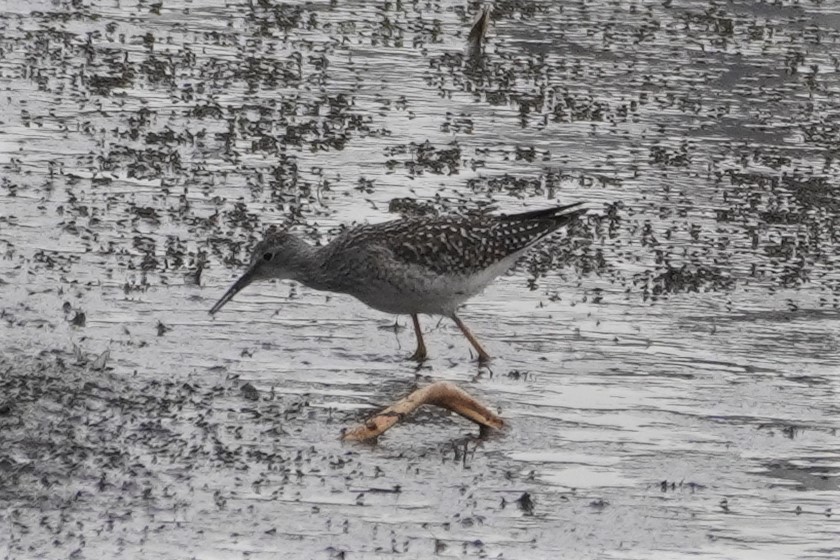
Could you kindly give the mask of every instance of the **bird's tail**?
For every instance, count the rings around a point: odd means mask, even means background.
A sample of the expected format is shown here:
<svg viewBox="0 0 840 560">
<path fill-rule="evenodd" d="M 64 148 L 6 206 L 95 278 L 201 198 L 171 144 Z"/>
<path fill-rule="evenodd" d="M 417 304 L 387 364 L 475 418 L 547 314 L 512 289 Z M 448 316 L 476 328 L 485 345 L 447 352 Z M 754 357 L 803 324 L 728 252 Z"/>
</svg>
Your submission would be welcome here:
<svg viewBox="0 0 840 560">
<path fill-rule="evenodd" d="M 544 209 L 537 210 L 514 214 L 500 216 L 501 220 L 510 221 L 550 220 L 557 223 L 557 227 L 567 224 L 588 211 L 586 208 L 579 208 L 585 203 L 581 202 L 577 202 L 572 204 Z"/>
</svg>

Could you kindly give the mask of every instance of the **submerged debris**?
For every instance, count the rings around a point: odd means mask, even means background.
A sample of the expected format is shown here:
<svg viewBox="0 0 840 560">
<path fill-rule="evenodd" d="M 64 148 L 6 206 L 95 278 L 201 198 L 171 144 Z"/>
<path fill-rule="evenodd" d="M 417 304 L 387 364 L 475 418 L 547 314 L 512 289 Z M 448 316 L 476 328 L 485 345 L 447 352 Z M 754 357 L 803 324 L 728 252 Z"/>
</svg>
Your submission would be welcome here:
<svg viewBox="0 0 840 560">
<path fill-rule="evenodd" d="M 535 505 L 530 493 L 525 492 L 515 501 L 520 510 L 526 515 L 530 516 L 534 514 L 534 509 Z"/>
<path fill-rule="evenodd" d="M 477 57 L 481 54 L 485 41 L 490 22 L 490 17 L 492 10 L 492 4 L 487 4 L 482 10 L 478 18 L 470 30 L 468 37 L 468 44 L 470 56 Z"/>
</svg>

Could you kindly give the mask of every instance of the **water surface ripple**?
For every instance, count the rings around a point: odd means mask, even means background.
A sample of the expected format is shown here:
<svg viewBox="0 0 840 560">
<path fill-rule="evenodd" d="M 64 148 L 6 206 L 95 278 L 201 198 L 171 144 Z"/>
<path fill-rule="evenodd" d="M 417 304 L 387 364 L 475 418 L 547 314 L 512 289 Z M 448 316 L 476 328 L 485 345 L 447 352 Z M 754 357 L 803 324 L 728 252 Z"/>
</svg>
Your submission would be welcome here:
<svg viewBox="0 0 840 560">
<path fill-rule="evenodd" d="M 715 2 L 497 1 L 484 57 L 467 56 L 464 38 L 480 7 L 476 2 L 276 2 L 55 0 L 5 3 L 0 12 L 0 487 L 0 550 L 4 558 L 434 558 L 840 558 L 840 332 L 840 197 L 840 125 L 840 6 L 832 2 Z M 593 209 L 586 219 L 537 251 L 464 308 L 462 316 L 497 357 L 489 369 L 479 369 L 452 323 L 424 317 L 431 362 L 418 369 L 406 360 L 415 342 L 408 321 L 384 316 L 353 300 L 278 282 L 253 286 L 212 319 L 206 312 L 240 270 L 267 225 L 289 225 L 316 242 L 325 242 L 345 224 L 394 218 L 388 208 L 427 212 L 513 211 L 581 200 Z M 466 421 L 425 410 L 372 446 L 341 445 L 338 432 L 420 384 L 442 379 L 454 381 L 500 410 L 510 429 L 481 441 Z"/>
</svg>

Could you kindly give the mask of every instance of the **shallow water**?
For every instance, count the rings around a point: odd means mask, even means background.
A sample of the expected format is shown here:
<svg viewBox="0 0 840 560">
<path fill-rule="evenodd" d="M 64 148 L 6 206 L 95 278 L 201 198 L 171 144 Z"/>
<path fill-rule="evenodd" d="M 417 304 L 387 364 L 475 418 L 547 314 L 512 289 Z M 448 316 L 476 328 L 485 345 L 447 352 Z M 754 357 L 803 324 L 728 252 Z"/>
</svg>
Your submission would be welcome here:
<svg viewBox="0 0 840 560">
<path fill-rule="evenodd" d="M 432 558 L 833 558 L 840 556 L 838 419 L 840 380 L 837 165 L 840 13 L 832 3 L 716 3 L 498 2 L 484 57 L 471 61 L 463 46 L 478 5 L 454 2 L 238 4 L 202 1 L 178 3 L 8 2 L 0 13 L 0 84 L 4 101 L 0 132 L 0 349 L 0 537 L 0 549 L 7 558 L 65 557 Z M 290 224 L 314 240 L 330 238 L 342 223 L 389 220 L 391 200 L 406 196 L 441 211 L 493 208 L 505 212 L 585 199 L 592 209 L 588 219 L 539 249 L 464 308 L 462 315 L 496 358 L 487 370 L 472 363 L 468 345 L 449 321 L 422 318 L 432 359 L 420 369 L 402 359 L 414 349 L 410 323 L 374 312 L 355 301 L 279 282 L 252 286 L 212 318 L 206 313 L 248 259 L 248 250 L 269 224 Z M 510 428 L 483 440 L 466 421 L 424 410 L 371 446 L 341 444 L 338 432 L 423 383 L 452 380 L 501 411 Z"/>
</svg>

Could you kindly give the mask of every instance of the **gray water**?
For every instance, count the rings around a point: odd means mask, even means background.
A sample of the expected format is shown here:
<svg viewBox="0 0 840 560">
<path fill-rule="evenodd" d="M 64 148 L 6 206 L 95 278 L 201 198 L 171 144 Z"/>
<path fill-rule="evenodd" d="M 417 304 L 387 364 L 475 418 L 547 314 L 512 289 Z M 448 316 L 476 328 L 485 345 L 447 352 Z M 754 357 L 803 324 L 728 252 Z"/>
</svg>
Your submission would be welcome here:
<svg viewBox="0 0 840 560">
<path fill-rule="evenodd" d="M 0 2 L 0 455 L 0 549 L 4 558 L 840 558 L 839 236 L 840 5 L 833 2 L 498 2 L 483 58 L 468 57 L 464 40 L 480 6 L 462 2 L 11 2 Z M 393 199 L 413 198 L 431 213 L 489 209 L 503 213 L 587 200 L 590 216 L 540 248 L 463 309 L 462 316 L 496 359 L 480 369 L 454 324 L 423 317 L 431 360 L 420 368 L 404 359 L 414 350 L 410 321 L 382 315 L 343 295 L 330 296 L 284 282 L 251 286 L 213 319 L 206 312 L 248 261 L 248 251 L 268 225 L 289 225 L 315 242 L 329 240 L 342 224 L 390 220 Z M 421 384 L 452 380 L 499 411 L 510 427 L 483 440 L 468 422 L 438 411 L 422 411 L 371 445 L 341 444 L 338 433 Z"/>
</svg>

